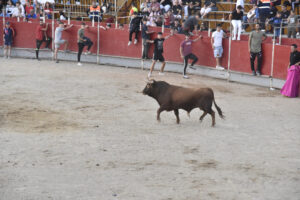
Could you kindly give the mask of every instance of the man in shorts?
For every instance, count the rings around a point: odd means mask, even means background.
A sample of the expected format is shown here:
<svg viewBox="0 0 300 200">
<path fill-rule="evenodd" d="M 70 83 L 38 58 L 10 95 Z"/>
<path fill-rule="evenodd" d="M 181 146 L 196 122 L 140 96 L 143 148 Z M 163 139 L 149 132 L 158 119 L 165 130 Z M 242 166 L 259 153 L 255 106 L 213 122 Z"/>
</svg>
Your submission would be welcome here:
<svg viewBox="0 0 300 200">
<path fill-rule="evenodd" d="M 152 66 L 151 64 L 149 75 L 148 73 L 148 78 L 150 78 L 154 69 L 155 63 L 158 61 L 162 62 L 162 65 L 160 70 L 159 75 L 164 75 L 165 60 L 163 56 L 163 44 L 164 40 L 168 39 L 168 38 L 173 35 L 169 35 L 164 38 L 163 39 L 163 34 L 162 32 L 158 32 L 157 38 L 153 40 L 150 40 L 149 43 L 154 43 L 154 52 Z"/>
<path fill-rule="evenodd" d="M 189 78 L 186 74 L 186 69 L 188 65 L 188 60 L 191 59 L 194 61 L 191 64 L 190 68 L 195 70 L 195 68 L 193 66 L 198 60 L 197 56 L 192 53 L 192 43 L 195 42 L 201 38 L 203 37 L 201 35 L 197 38 L 195 40 L 191 40 L 189 34 L 186 34 L 185 39 L 185 40 L 181 42 L 180 49 L 180 54 L 183 59 L 184 59 L 184 63 L 183 78 L 184 78 L 188 79 Z"/>
<path fill-rule="evenodd" d="M 61 45 L 65 44 L 65 46 L 64 51 L 67 52 L 68 42 L 67 40 L 62 39 L 62 32 L 72 27 L 74 25 L 72 24 L 66 27 L 64 27 L 64 23 L 63 22 L 59 22 L 59 26 L 56 28 L 55 33 L 55 38 L 54 42 L 55 44 L 54 59 L 56 62 L 57 63 L 59 62 L 57 58 L 57 56 L 58 50 Z"/>
<path fill-rule="evenodd" d="M 217 28 L 215 32 L 214 31 L 211 38 L 211 42 L 214 53 L 214 57 L 216 58 L 216 69 L 220 70 L 224 70 L 224 67 L 221 66 L 220 61 L 221 58 L 223 53 L 222 41 L 223 37 L 227 37 L 226 35 L 221 28 L 221 24 L 219 24 L 218 23 Z"/>
<path fill-rule="evenodd" d="M 4 57 L 10 59 L 11 53 L 11 47 L 13 42 L 14 30 L 10 27 L 10 23 L 8 21 L 5 26 L 3 34 L 4 40 Z"/>
</svg>

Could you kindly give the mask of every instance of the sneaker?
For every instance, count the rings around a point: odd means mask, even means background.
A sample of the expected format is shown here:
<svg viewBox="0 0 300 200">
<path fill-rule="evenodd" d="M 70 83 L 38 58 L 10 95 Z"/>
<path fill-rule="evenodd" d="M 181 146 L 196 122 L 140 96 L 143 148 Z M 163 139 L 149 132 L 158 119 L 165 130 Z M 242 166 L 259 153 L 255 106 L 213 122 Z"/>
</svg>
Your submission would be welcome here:
<svg viewBox="0 0 300 200">
<path fill-rule="evenodd" d="M 134 41 L 134 44 L 138 44 L 136 43 L 138 42 L 136 38 Z"/>
<path fill-rule="evenodd" d="M 224 70 L 224 67 L 220 66 L 216 66 L 216 69 L 219 70 Z"/>
<path fill-rule="evenodd" d="M 129 47 L 132 43 L 130 40 L 128 43 L 128 45 Z"/>
<path fill-rule="evenodd" d="M 254 71 L 252 71 L 252 75 L 255 76 L 256 76 L 256 72 Z"/>
<path fill-rule="evenodd" d="M 259 76 L 261 76 L 261 72 L 259 71 L 258 71 L 255 73 Z"/>
<path fill-rule="evenodd" d="M 238 41 L 240 41 L 240 38 L 237 38 Z"/>
<path fill-rule="evenodd" d="M 188 79 L 190 78 L 186 75 L 183 75 L 183 78 Z"/>
<path fill-rule="evenodd" d="M 196 68 L 192 66 L 189 66 L 190 69 L 196 70 Z"/>
<path fill-rule="evenodd" d="M 245 29 L 242 29 L 241 32 L 244 33 L 245 31 Z"/>
<path fill-rule="evenodd" d="M 152 74 L 151 73 L 150 71 L 148 74 L 148 78 L 150 78 Z"/>
<path fill-rule="evenodd" d="M 79 66 L 83 66 L 82 65 L 79 61 L 77 65 Z"/>
<path fill-rule="evenodd" d="M 158 74 L 162 76 L 165 75 L 164 72 L 159 72 Z"/>
<path fill-rule="evenodd" d="M 232 40 L 236 40 L 237 39 L 233 37 Z"/>
<path fill-rule="evenodd" d="M 92 54 L 90 53 L 92 52 L 88 51 L 84 54 L 87 55 Z"/>
</svg>

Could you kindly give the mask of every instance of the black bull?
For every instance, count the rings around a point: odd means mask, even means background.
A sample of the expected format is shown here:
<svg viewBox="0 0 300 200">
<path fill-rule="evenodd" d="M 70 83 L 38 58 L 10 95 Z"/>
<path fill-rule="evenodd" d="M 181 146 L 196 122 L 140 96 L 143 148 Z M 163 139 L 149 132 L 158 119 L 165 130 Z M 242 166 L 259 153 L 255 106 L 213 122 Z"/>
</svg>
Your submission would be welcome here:
<svg viewBox="0 0 300 200">
<path fill-rule="evenodd" d="M 152 82 L 148 82 L 146 86 L 143 91 L 143 94 L 147 95 L 154 98 L 160 106 L 157 112 L 157 120 L 160 121 L 160 113 L 163 111 L 174 111 L 178 123 L 180 122 L 179 115 L 179 109 L 187 110 L 188 114 L 195 108 L 198 108 L 204 111 L 200 118 L 201 122 L 207 114 L 210 114 L 212 118 L 212 126 L 216 125 L 215 124 L 215 113 L 212 109 L 212 103 L 214 103 L 220 117 L 224 118 L 222 111 L 217 105 L 214 98 L 214 94 L 212 88 L 205 88 L 195 89 L 185 88 L 168 84 L 167 82 L 162 81 L 158 81 L 152 80 Z"/>
</svg>

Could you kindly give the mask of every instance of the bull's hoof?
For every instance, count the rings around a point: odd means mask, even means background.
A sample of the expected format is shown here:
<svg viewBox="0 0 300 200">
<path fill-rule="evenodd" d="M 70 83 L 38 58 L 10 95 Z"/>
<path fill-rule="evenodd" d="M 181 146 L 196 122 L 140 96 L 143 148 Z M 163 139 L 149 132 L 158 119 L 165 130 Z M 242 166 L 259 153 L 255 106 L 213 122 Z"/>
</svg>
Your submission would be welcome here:
<svg viewBox="0 0 300 200">
<path fill-rule="evenodd" d="M 157 121 L 160 122 L 161 122 L 160 118 L 157 118 Z"/>
<path fill-rule="evenodd" d="M 180 124 L 180 121 L 176 121 L 177 124 Z"/>
</svg>

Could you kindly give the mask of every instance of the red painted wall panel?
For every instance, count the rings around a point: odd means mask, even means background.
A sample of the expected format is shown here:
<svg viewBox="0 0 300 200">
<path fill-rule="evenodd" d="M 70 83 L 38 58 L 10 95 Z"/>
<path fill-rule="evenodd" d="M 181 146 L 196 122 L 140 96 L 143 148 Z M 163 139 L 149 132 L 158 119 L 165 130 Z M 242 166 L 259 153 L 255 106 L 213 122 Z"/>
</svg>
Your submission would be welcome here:
<svg viewBox="0 0 300 200">
<path fill-rule="evenodd" d="M 128 46 L 128 38 L 129 33 L 127 28 L 124 30 L 113 29 L 106 30 L 100 29 L 100 54 L 136 58 L 141 58 L 142 43 L 140 39 L 137 45 Z M 6 20 L 10 21 L 16 33 L 13 46 L 24 48 L 35 48 L 35 31 L 40 21 L 31 19 L 32 23 L 22 22 L 17 22 L 16 19 L 6 18 Z M 248 36 L 243 36 L 241 41 L 232 41 L 231 51 L 230 68 L 231 70 L 240 72 L 251 73 L 250 66 L 250 56 L 248 50 Z M 282 38 L 282 45 L 276 45 L 275 48 L 274 73 L 275 78 L 285 79 L 287 73 L 286 69 L 289 61 L 290 46 L 293 42 L 300 46 L 300 41 L 295 39 L 290 39 Z M 207 32 L 202 32 L 203 38 L 193 44 L 193 53 L 199 58 L 198 65 L 202 65 L 210 67 L 214 67 L 216 64 L 213 55 L 213 51 L 211 46 L 210 37 L 208 37 Z M 176 34 L 164 42 L 164 56 L 167 61 L 184 63 L 179 54 L 180 43 L 184 40 L 185 36 L 180 34 Z M 271 72 L 272 48 L 272 41 L 269 37 L 263 44 L 263 58 L 262 73 L 269 76 Z M 69 49 L 73 51 L 77 51 L 77 32 L 80 27 L 81 21 L 72 21 L 73 27 L 68 30 L 63 32 L 63 39 L 69 40 Z M 85 22 L 90 26 L 85 33 L 87 37 L 91 38 L 94 44 L 91 50 L 95 54 L 97 50 L 97 27 L 91 27 L 91 22 Z M 227 67 L 228 61 L 228 52 L 229 40 L 224 38 L 223 43 L 223 47 L 224 51 L 222 61 L 222 66 Z M 51 36 L 52 21 L 48 20 L 49 26 L 48 35 Z M 156 32 L 161 31 L 161 28 L 156 27 L 150 29 Z M 165 29 L 164 37 L 169 34 L 169 29 Z M 151 45 L 149 55 L 152 55 L 153 49 L 153 45 Z M 0 33 L 3 34 L 3 25 L 1 22 L 0 26 L 1 28 Z M 154 39 L 157 34 L 152 34 L 151 38 Z M 1 39 L 0 44 L 1 46 L 3 43 Z M 58 27 L 56 23 L 54 27 Z M 196 39 L 195 35 L 192 39 Z"/>
</svg>

